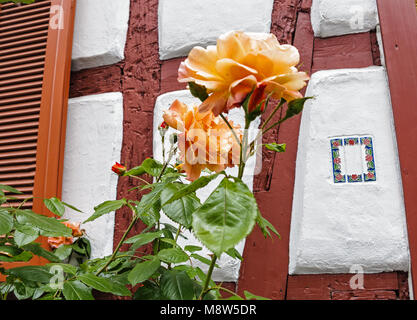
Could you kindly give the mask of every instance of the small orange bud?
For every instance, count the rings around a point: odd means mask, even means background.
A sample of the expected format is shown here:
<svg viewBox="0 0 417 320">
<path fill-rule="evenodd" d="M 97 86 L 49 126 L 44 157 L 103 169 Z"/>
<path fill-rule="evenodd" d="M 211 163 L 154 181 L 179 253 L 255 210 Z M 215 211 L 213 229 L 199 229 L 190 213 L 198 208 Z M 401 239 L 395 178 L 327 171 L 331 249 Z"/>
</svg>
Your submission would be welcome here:
<svg viewBox="0 0 417 320">
<path fill-rule="evenodd" d="M 127 171 L 127 168 L 126 167 L 122 165 L 117 162 L 112 166 L 112 171 L 121 176 L 122 175 Z"/>
</svg>

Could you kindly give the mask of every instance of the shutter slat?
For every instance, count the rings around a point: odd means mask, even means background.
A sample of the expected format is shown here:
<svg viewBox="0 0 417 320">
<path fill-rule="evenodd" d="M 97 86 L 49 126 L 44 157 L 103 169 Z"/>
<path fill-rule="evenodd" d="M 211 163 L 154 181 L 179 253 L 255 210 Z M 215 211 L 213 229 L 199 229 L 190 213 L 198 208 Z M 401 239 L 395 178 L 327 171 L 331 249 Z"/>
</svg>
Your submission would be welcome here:
<svg viewBox="0 0 417 320">
<path fill-rule="evenodd" d="M 48 30 L 48 24 L 39 24 L 35 25 L 29 26 L 28 27 L 17 30 L 4 31 L 0 33 L 0 39 L 4 39 L 10 37 L 14 37 L 25 36 L 30 33 L 39 31 L 43 31 Z"/>
<path fill-rule="evenodd" d="M 3 80 L 8 79 L 7 75 L 10 78 L 8 82 L 9 84 L 14 83 L 17 81 L 19 81 L 19 79 L 15 79 L 13 78 L 24 77 L 39 74 L 43 73 L 44 69 L 45 68 L 38 68 L 34 69 L 31 69 L 22 71 L 14 72 L 9 74 L 3 75 L 0 74 L 0 80 Z"/>
<path fill-rule="evenodd" d="M 10 55 L 14 53 L 25 52 L 34 50 L 42 48 L 46 48 L 46 43 L 44 42 L 39 42 L 41 43 L 37 43 L 23 46 L 14 47 L 10 49 L 6 49 L 0 50 L 0 55 Z"/>
<path fill-rule="evenodd" d="M 4 159 L 0 159 L 0 166 L 5 165 L 15 165 L 32 163 L 36 163 L 36 157 L 24 157 L 20 158 L 16 158 Z M 5 183 L 2 181 L 3 184 L 7 184 Z"/>
<path fill-rule="evenodd" d="M 12 111 L 16 110 L 20 110 L 33 107 L 39 107 L 40 105 L 40 100 L 36 101 L 35 99 L 35 101 L 27 102 L 23 103 L 13 104 L 2 106 L 0 106 L 0 112 Z"/>
<path fill-rule="evenodd" d="M 0 36 L 0 44 L 9 43 L 15 41 L 19 41 L 36 37 L 47 36 L 48 32 L 47 28 L 43 30 L 36 30 L 32 32 L 30 32 L 24 33 L 19 35 L 13 34 L 9 37 L 6 37 L 3 35 Z"/>
<path fill-rule="evenodd" d="M 0 106 L 3 105 L 4 105 L 26 101 L 40 100 L 41 99 L 41 95 L 32 95 L 28 96 L 18 97 L 6 99 L 0 99 Z"/>
<path fill-rule="evenodd" d="M 0 81 L 0 87 L 14 84 L 25 83 L 35 82 L 43 79 L 43 75 L 41 74 L 34 74 L 36 75 L 31 75 L 12 79 L 8 79 Z"/>
<path fill-rule="evenodd" d="M 19 90 L 8 92 L 0 93 L 0 101 L 7 98 L 17 96 L 24 96 L 37 94 L 42 92 L 42 87 L 36 87 L 34 88 L 27 89 L 23 90 Z"/>
<path fill-rule="evenodd" d="M 40 108 L 26 108 L 28 109 L 13 110 L 15 111 L 1 112 L 0 110 L 0 118 L 5 117 L 9 117 L 18 115 L 33 114 L 38 113 L 40 112 Z"/>
<path fill-rule="evenodd" d="M 23 10 L 12 12 L 6 15 L 0 15 L 0 21 L 10 20 L 22 17 L 25 17 L 39 13 L 45 13 L 45 12 L 49 13 L 50 11 L 49 7 L 38 7 L 40 6 L 33 8 L 24 8 L 27 10 Z"/>
<path fill-rule="evenodd" d="M 26 52 L 21 52 L 9 55 L 6 55 L 0 56 L 0 62 L 4 62 L 17 59 L 35 56 L 38 55 L 42 55 L 46 53 L 46 49 L 37 49 L 39 50 L 35 50 Z"/>
<path fill-rule="evenodd" d="M 49 24 L 49 14 L 48 17 L 43 19 L 39 20 L 28 21 L 16 24 L 0 27 L 0 33 L 6 33 L 11 31 L 12 30 L 16 30 L 18 33 L 18 29 L 35 28 L 38 26 L 44 26 Z"/>
<path fill-rule="evenodd" d="M 44 61 L 40 61 L 38 62 L 20 65 L 17 64 L 9 67 L 1 68 L 0 69 L 0 74 L 9 73 L 7 74 L 20 71 L 32 70 L 30 69 L 34 68 L 42 68 L 43 70 L 44 65 Z"/>
<path fill-rule="evenodd" d="M 39 120 L 39 114 L 34 114 L 30 115 L 22 116 L 17 116 L 6 118 L 0 119 L 0 125 L 2 126 L 7 124 L 18 123 L 22 122 L 26 123 L 30 121 Z"/>
<path fill-rule="evenodd" d="M 32 82 L 25 82 L 18 84 L 7 86 L 0 86 L 0 93 L 5 92 L 16 91 L 21 90 L 26 88 L 30 88 L 41 87 L 43 82 L 41 81 L 36 81 Z"/>
<path fill-rule="evenodd" d="M 47 37 L 45 34 L 44 36 L 34 37 L 28 38 L 30 39 L 17 40 L 12 38 L 7 41 L 7 43 L 1 44 L 0 45 L 0 50 L 3 50 L 9 48 L 27 45 L 37 43 L 45 43 L 46 39 L 47 41 Z"/>
<path fill-rule="evenodd" d="M 10 138 L 14 137 L 30 135 L 39 133 L 38 132 L 38 130 L 37 126 L 33 126 L 32 128 L 20 130 L 16 130 L 11 132 L 0 132 L 0 138 Z"/>
<path fill-rule="evenodd" d="M 6 139 L 0 139 L 0 147 L 3 145 L 7 145 L 21 142 L 36 141 L 37 141 L 37 135 L 32 135 L 28 136 L 18 137 Z"/>
<path fill-rule="evenodd" d="M 29 128 L 38 127 L 39 123 L 38 121 L 32 121 L 34 122 L 29 122 L 13 124 L 9 125 L 2 125 L 0 128 L 0 136 L 1 138 L 4 133 L 4 136 L 7 136 L 7 134 L 10 134 L 10 136 L 13 136 L 18 133 L 16 130 Z M 7 133 L 9 132 L 7 131 L 13 131 L 11 132 Z"/>
<path fill-rule="evenodd" d="M 31 4 L 27 4 L 23 6 L 17 6 L 13 4 L 8 4 L 8 6 L 5 4 L 2 5 L 0 13 L 2 15 L 12 14 L 16 12 L 19 12 L 29 10 L 33 8 L 44 7 L 49 7 L 50 5 L 50 1 L 38 1 L 36 2 Z"/>
<path fill-rule="evenodd" d="M 8 172 L 19 171 L 29 171 L 33 172 L 36 168 L 36 164 L 34 162 L 33 164 L 21 165 L 22 164 L 11 166 L 0 166 L 0 174 L 3 174 Z M 20 191 L 22 191 L 21 189 Z"/>
<path fill-rule="evenodd" d="M 4 146 L 0 146 L 0 153 L 4 152 L 8 150 L 10 151 L 31 149 L 36 148 L 37 145 L 35 141 L 34 143 L 27 143 L 13 144 Z"/>
<path fill-rule="evenodd" d="M 17 157 L 32 156 L 36 155 L 36 149 L 32 149 L 34 150 L 15 151 L 6 153 L 0 153 L 0 159 Z"/>
</svg>

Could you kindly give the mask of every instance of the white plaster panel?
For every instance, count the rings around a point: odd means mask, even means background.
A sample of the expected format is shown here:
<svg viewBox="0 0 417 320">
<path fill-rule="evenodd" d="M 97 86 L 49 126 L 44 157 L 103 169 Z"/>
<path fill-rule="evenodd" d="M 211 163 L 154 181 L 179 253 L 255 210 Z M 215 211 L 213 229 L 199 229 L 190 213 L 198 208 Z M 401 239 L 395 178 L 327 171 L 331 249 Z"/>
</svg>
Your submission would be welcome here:
<svg viewBox="0 0 417 320">
<path fill-rule="evenodd" d="M 116 200 L 118 176 L 111 171 L 112 164 L 120 159 L 123 131 L 123 98 L 121 93 L 115 92 L 74 98 L 69 100 L 67 123 L 63 181 L 63 201 L 73 205 L 85 213 L 80 213 L 67 208 L 64 217 L 75 222 L 83 222 L 94 212 L 93 208 L 105 200 Z M 101 257 L 111 254 L 113 247 L 114 221 L 114 212 L 103 216 L 94 221 L 82 225 L 91 244 L 93 258 Z"/>
<path fill-rule="evenodd" d="M 311 11 L 311 21 L 315 36 L 318 37 L 327 37 L 364 32 L 374 29 L 378 23 L 378 16 L 376 0 L 313 0 Z"/>
<path fill-rule="evenodd" d="M 232 30 L 238 30 L 250 32 L 270 33 L 270 29 L 273 4 L 273 0 L 259 0 L 255 3 L 251 0 L 230 0 L 226 1 L 220 0 L 159 0 L 159 52 L 161 60 L 182 56 L 186 56 L 194 46 L 199 45 L 204 47 L 210 44 L 215 44 L 219 35 Z"/>
<path fill-rule="evenodd" d="M 156 101 L 154 112 L 153 137 L 153 154 L 155 159 L 162 162 L 162 145 L 158 127 L 163 120 L 163 111 L 168 109 L 173 102 L 177 99 L 188 105 L 198 105 L 202 102 L 196 98 L 192 96 L 188 90 L 181 90 L 167 93 L 159 96 Z M 221 269 L 215 268 L 213 274 L 214 281 L 237 281 L 239 277 L 240 261 L 223 254 L 217 263 Z M 248 186 L 253 191 L 253 177 L 255 173 L 256 163 L 261 161 L 261 157 L 258 154 L 257 157 L 250 158 L 246 164 L 245 173 L 242 179 Z M 222 177 L 219 177 L 208 184 L 206 187 L 198 190 L 197 195 L 203 203 L 215 189 L 222 179 Z M 243 110 L 236 108 L 230 111 L 228 117 L 230 120 L 244 128 L 244 115 Z M 186 240 L 187 244 L 191 244 L 203 246 L 189 231 L 185 231 L 184 235 L 190 240 Z M 251 123 L 250 135 L 253 139 L 260 124 L 260 118 Z M 198 261 L 193 259 L 193 265 L 197 265 L 205 271 L 208 271 L 208 266 Z M 237 167 L 225 169 L 227 173 L 236 176 L 238 172 Z M 160 221 L 175 225 L 177 225 L 163 214 Z M 243 241 L 235 247 L 242 255 L 245 242 Z M 208 258 L 207 254 L 212 253 L 206 248 L 198 253 Z M 185 240 L 179 237 L 179 244 L 185 245 Z M 167 133 L 168 136 L 175 131 L 171 127 Z M 169 149 L 169 143 L 167 140 L 164 148 Z M 175 164 L 175 158 L 171 162 Z M 184 178 L 184 184 L 188 182 Z"/>
<path fill-rule="evenodd" d="M 124 59 L 124 52 L 128 27 L 130 4 L 129 0 L 82 0 L 77 2 L 74 32 L 72 58 L 72 70 L 77 71 L 83 69 L 114 64 Z"/>
<path fill-rule="evenodd" d="M 296 166 L 296 174 L 290 238 L 290 274 L 333 273 L 348 273 L 353 264 L 361 265 L 365 273 L 387 272 L 396 270 L 407 271 L 409 260 L 401 177 L 397 153 L 396 140 L 388 85 L 384 67 L 370 67 L 361 69 L 348 69 L 320 71 L 313 75 L 309 83 L 306 95 L 316 97 L 306 104 L 302 117 Z M 335 184 L 333 180 L 332 159 L 330 138 L 343 136 L 373 136 L 376 173 L 377 181 L 369 182 L 341 183 Z"/>
</svg>

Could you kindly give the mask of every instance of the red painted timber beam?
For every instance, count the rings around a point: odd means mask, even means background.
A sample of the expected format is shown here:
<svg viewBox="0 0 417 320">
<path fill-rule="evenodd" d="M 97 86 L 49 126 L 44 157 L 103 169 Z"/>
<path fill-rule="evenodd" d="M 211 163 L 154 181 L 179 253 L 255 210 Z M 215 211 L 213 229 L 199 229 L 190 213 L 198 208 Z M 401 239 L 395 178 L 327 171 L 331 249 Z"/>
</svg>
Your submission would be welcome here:
<svg viewBox="0 0 417 320">
<path fill-rule="evenodd" d="M 417 289 L 417 202 L 416 198 L 417 192 L 417 167 L 416 163 L 417 153 L 417 59 L 417 12 L 414 0 L 377 0 L 381 30 L 383 40 L 387 72 L 388 74 L 398 147 L 404 195 L 411 260 L 411 270 L 413 278 L 413 287 Z"/>
</svg>

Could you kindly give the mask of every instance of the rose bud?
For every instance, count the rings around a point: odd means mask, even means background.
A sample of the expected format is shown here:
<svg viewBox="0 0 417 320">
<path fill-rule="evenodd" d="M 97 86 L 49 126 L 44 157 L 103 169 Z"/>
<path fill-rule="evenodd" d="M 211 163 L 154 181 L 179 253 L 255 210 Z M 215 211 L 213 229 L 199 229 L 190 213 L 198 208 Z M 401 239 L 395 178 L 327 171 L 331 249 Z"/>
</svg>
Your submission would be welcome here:
<svg viewBox="0 0 417 320">
<path fill-rule="evenodd" d="M 122 176 L 127 170 L 127 168 L 126 167 L 122 165 L 117 162 L 112 166 L 112 171 L 114 172 L 120 176 Z"/>
</svg>

